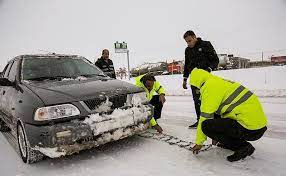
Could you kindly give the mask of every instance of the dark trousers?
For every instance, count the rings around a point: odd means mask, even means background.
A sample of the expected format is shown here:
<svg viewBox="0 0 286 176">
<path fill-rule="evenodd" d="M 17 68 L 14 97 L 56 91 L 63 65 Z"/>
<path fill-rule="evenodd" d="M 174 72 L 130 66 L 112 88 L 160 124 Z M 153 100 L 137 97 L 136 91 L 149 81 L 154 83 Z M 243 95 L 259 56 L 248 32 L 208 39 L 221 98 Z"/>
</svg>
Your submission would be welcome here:
<svg viewBox="0 0 286 176">
<path fill-rule="evenodd" d="M 199 89 L 194 86 L 191 85 L 192 94 L 195 108 L 196 113 L 197 117 L 197 121 L 199 120 L 200 114 L 200 107 L 201 103 L 200 98 L 200 94 Z"/>
<path fill-rule="evenodd" d="M 162 102 L 159 101 L 159 95 L 154 95 L 150 101 L 149 103 L 154 106 L 154 119 L 156 120 L 160 118 L 161 118 L 161 114 L 163 106 Z"/>
<path fill-rule="evenodd" d="M 202 123 L 202 130 L 204 134 L 212 139 L 217 141 L 222 144 L 227 148 L 232 149 L 230 150 L 236 151 L 242 147 L 246 146 L 250 144 L 250 143 L 246 141 L 253 141 L 257 140 L 262 137 L 264 133 L 267 129 L 267 127 L 264 127 L 260 129 L 256 130 L 249 130 L 245 128 L 241 125 L 235 120 L 227 118 L 218 118 L 214 119 L 210 119 L 206 120 Z"/>
</svg>

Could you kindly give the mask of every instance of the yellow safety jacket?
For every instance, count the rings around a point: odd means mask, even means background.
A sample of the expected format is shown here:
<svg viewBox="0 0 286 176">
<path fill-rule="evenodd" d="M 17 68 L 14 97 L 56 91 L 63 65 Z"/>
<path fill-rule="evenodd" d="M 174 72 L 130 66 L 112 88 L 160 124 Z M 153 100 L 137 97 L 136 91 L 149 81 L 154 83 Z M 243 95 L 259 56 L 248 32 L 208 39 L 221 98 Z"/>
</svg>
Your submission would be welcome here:
<svg viewBox="0 0 286 176">
<path fill-rule="evenodd" d="M 141 75 L 135 78 L 135 84 L 136 86 L 144 89 L 145 90 L 147 99 L 150 101 L 155 93 L 159 94 L 157 95 L 164 94 L 165 94 L 165 90 L 160 84 L 158 81 L 155 81 L 153 87 L 151 91 L 149 91 L 141 81 L 140 81 L 142 77 L 146 75 L 146 74 L 142 75 Z M 150 121 L 151 126 L 155 126 L 157 123 L 155 119 L 153 117 Z"/>
<path fill-rule="evenodd" d="M 215 113 L 221 115 L 222 118 L 230 118 L 236 120 L 240 124 L 247 129 L 252 130 L 256 130 L 265 127 L 267 123 L 267 119 L 262 107 L 261 103 L 259 102 L 258 97 L 246 88 L 238 83 L 227 80 L 211 74 L 205 70 L 194 68 L 190 75 L 190 84 L 200 89 L 201 98 L 201 104 L 200 109 L 201 111 L 200 118 L 197 130 L 196 144 L 201 145 L 203 144 L 207 137 L 202 131 L 201 126 L 202 122 L 207 119 L 213 118 Z"/>
</svg>

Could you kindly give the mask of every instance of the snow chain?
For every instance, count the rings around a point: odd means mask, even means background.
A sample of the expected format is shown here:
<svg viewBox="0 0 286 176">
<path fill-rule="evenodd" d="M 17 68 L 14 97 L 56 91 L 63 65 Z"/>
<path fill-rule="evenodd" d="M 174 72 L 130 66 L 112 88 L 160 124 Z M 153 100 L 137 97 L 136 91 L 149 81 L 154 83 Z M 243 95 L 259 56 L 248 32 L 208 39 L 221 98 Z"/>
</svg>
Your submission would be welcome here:
<svg viewBox="0 0 286 176">
<path fill-rule="evenodd" d="M 183 140 L 178 138 L 171 135 L 166 134 L 162 133 L 162 134 L 154 132 L 152 132 L 148 130 L 145 131 L 137 135 L 141 136 L 139 137 L 150 138 L 155 139 L 156 140 L 165 142 L 171 145 L 176 145 L 180 147 L 180 148 L 184 148 L 190 151 L 195 144 L 195 143 L 188 141 Z M 203 145 L 202 149 L 199 151 L 201 152 L 209 150 L 212 146 L 211 144 L 207 145 Z"/>
</svg>

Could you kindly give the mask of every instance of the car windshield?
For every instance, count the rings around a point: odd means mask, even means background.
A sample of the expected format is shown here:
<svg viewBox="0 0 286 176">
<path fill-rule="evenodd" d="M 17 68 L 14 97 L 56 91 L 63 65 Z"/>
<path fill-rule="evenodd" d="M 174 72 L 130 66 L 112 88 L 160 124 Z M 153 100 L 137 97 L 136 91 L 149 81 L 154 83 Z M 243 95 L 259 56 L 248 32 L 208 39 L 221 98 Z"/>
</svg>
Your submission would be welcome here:
<svg viewBox="0 0 286 176">
<path fill-rule="evenodd" d="M 105 76 L 101 70 L 100 70 L 87 60 L 84 58 L 77 57 L 73 57 L 69 56 L 71 57 L 57 57 L 53 58 L 49 57 L 45 58 L 38 58 L 32 57 L 23 59 L 22 72 L 22 76 L 23 80 L 34 80 L 39 81 L 47 79 L 55 79 L 72 78 L 76 78 L 80 76 L 90 77 L 97 76 Z"/>
</svg>

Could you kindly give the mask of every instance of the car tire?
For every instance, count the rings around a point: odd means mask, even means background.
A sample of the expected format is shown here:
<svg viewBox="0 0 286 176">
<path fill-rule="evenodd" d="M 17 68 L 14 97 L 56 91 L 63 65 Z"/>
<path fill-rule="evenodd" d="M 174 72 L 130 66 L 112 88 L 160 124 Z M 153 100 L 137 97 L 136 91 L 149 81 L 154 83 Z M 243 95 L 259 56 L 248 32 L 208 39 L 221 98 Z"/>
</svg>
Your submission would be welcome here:
<svg viewBox="0 0 286 176">
<path fill-rule="evenodd" d="M 10 129 L 1 118 L 0 121 L 0 132 L 6 132 L 10 131 Z"/>
<path fill-rule="evenodd" d="M 30 146 L 28 139 L 27 139 L 25 130 L 22 124 L 20 123 L 18 123 L 17 128 L 17 136 L 18 146 L 20 154 L 21 157 L 24 163 L 28 163 L 29 164 L 37 162 L 43 159 L 44 155 L 38 151 L 37 150 L 33 150 Z"/>
</svg>

